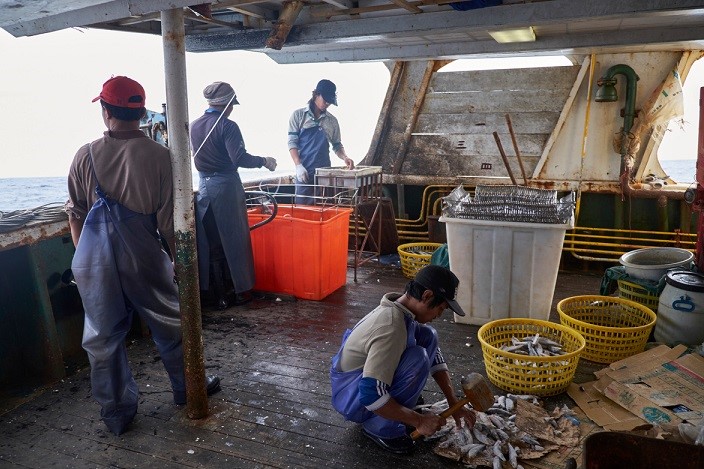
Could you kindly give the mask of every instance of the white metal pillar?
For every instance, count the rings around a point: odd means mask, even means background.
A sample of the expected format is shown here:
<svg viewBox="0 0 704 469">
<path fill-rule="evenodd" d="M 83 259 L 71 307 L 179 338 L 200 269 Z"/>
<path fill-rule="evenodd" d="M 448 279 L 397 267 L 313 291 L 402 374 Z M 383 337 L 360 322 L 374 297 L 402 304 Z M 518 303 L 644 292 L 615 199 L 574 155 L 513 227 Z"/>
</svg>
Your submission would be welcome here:
<svg viewBox="0 0 704 469">
<path fill-rule="evenodd" d="M 176 248 L 175 259 L 179 282 L 179 293 L 182 322 L 187 401 L 187 412 L 190 418 L 196 419 L 205 417 L 209 411 L 205 383 L 205 374 L 196 245 L 192 179 L 189 145 L 185 45 L 184 13 L 182 9 L 173 9 L 161 12 L 161 20 L 164 58 L 167 110 L 168 142 L 171 154 L 174 186 L 174 224 L 176 239 Z"/>
</svg>

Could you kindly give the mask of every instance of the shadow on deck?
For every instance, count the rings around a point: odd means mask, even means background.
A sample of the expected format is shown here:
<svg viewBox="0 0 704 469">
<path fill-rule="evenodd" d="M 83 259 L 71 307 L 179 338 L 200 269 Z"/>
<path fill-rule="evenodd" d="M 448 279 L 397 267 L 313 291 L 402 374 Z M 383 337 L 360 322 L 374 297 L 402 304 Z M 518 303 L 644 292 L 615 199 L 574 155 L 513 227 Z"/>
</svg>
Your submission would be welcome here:
<svg viewBox="0 0 704 469">
<path fill-rule="evenodd" d="M 319 302 L 255 300 L 247 305 L 220 311 L 203 310 L 203 333 L 207 373 L 222 377 L 222 391 L 209 398 L 211 414 L 203 420 L 188 420 L 184 408 L 174 407 L 168 381 L 153 343 L 147 338 L 132 341 L 127 352 L 141 393 L 139 412 L 128 432 L 117 438 L 108 432 L 99 419 L 99 408 L 90 395 L 89 370 L 85 368 L 0 417 L 0 466 L 9 468 L 82 467 L 145 467 L 149 465 L 160 468 L 193 467 L 389 467 L 402 465 L 406 468 L 460 467 L 464 465 L 435 455 L 429 443 L 420 442 L 412 457 L 388 454 L 363 437 L 358 425 L 345 421 L 330 406 L 329 363 L 339 346 L 342 333 L 377 305 L 384 292 L 402 291 L 407 281 L 398 268 L 368 265 L 358 268 L 356 284 L 349 268 L 347 285 Z M 458 393 L 460 376 L 473 370 L 485 374 L 476 327 L 454 323 L 448 312 L 432 323 L 439 333 L 443 352 L 449 364 Z M 555 320 L 554 306 L 560 299 L 581 294 L 597 294 L 601 277 L 588 274 L 559 273 L 551 317 Z M 575 382 L 593 380 L 594 365 L 581 360 Z M 423 394 L 428 404 L 444 398 L 431 379 Z M 575 404 L 564 394 L 547 400 L 549 404 Z"/>
</svg>

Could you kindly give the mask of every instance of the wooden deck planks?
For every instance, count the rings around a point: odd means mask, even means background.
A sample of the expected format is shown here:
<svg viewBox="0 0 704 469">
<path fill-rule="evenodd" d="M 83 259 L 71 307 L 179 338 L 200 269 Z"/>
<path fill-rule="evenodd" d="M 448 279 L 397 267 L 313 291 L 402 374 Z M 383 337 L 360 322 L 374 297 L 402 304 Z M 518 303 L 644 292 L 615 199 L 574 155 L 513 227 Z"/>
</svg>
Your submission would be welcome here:
<svg viewBox="0 0 704 469">
<path fill-rule="evenodd" d="M 99 419 L 99 409 L 90 396 L 88 369 L 82 370 L 37 397 L 0 417 L 0 466 L 32 468 L 55 467 L 227 467 L 240 468 L 263 467 L 317 467 L 364 468 L 402 465 L 406 467 L 463 467 L 457 463 L 434 455 L 429 444 L 421 443 L 412 457 L 392 455 L 377 448 L 362 435 L 358 425 L 346 421 L 331 408 L 328 372 L 331 357 L 338 350 L 341 334 L 377 305 L 384 292 L 402 290 L 407 281 L 397 269 L 366 267 L 359 269 L 357 284 L 350 279 L 347 285 L 321 302 L 302 301 L 278 302 L 259 299 L 243 307 L 203 312 L 203 331 L 207 373 L 217 373 L 222 379 L 222 391 L 210 398 L 211 413 L 207 419 L 193 421 L 185 417 L 185 408 L 174 406 L 166 374 L 150 338 L 140 338 L 130 345 L 128 355 L 141 392 L 139 412 L 129 431 L 118 438 L 110 434 Z M 451 315 L 447 314 L 432 324 L 438 329 L 442 347 L 456 382 L 468 371 L 483 371 L 480 346 L 476 338 L 477 327 L 453 323 Z M 555 301 L 574 294 L 593 294 L 598 287 L 599 277 L 561 276 L 566 281 L 557 288 Z M 431 379 L 424 393 L 426 402 L 431 403 L 443 397 Z M 573 406 L 565 396 L 555 402 L 564 401 Z"/>
</svg>

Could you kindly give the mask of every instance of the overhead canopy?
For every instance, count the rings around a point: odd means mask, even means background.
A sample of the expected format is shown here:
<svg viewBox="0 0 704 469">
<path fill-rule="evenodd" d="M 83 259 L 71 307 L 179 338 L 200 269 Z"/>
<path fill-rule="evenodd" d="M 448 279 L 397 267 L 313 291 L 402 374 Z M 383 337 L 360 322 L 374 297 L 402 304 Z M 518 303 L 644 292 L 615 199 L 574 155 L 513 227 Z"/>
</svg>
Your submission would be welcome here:
<svg viewBox="0 0 704 469">
<path fill-rule="evenodd" d="M 72 27 L 88 27 L 157 34 L 161 33 L 159 10 L 184 7 L 186 12 L 186 51 L 197 52 L 247 50 L 265 53 L 280 63 L 301 63 L 335 61 L 394 60 L 535 54 L 581 54 L 614 50 L 704 49 L 704 0 L 475 0 L 452 3 L 446 0 L 225 0 L 194 6 L 192 0 L 44 0 L 0 0 L 0 26 L 15 36 L 29 36 Z M 536 40 L 529 42 L 499 43 L 488 33 L 510 29 L 532 27 Z"/>
</svg>

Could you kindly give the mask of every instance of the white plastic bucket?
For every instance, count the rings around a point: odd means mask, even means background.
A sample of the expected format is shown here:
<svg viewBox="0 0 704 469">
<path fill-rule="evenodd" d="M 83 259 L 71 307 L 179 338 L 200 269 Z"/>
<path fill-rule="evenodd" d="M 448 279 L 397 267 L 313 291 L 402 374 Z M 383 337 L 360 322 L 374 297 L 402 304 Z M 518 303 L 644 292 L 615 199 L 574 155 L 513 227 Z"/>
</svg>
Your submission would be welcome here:
<svg viewBox="0 0 704 469">
<path fill-rule="evenodd" d="M 572 228 L 572 222 L 564 224 L 529 223 L 451 218 L 443 216 L 438 220 L 446 224 L 450 268 L 460 280 L 456 299 L 467 315 L 454 317 L 455 322 L 476 325 L 482 325 L 497 319 L 516 318 L 549 319 L 566 229 Z"/>
<path fill-rule="evenodd" d="M 657 318 L 654 334 L 655 340 L 671 346 L 682 343 L 693 347 L 704 342 L 704 274 L 685 271 L 673 271 L 666 274 L 666 285 L 659 298 Z"/>
<path fill-rule="evenodd" d="M 685 249 L 670 247 L 656 247 L 654 248 L 646 248 L 630 251 L 622 255 L 619 261 L 625 268 L 625 273 L 634 278 L 648 280 L 659 281 L 668 270 L 674 268 L 688 268 L 694 257 L 693 253 Z"/>
</svg>

